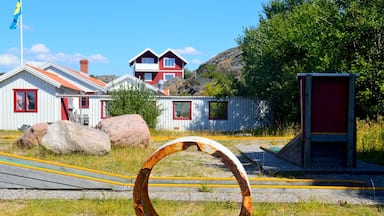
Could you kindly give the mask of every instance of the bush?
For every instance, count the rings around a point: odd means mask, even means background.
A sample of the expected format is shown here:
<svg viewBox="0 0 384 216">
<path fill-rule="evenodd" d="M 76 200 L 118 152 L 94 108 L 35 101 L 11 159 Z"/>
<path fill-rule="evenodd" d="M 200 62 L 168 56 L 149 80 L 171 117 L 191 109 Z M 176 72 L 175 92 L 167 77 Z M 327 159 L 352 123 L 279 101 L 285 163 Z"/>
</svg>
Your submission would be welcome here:
<svg viewBox="0 0 384 216">
<path fill-rule="evenodd" d="M 111 116 L 117 116 L 125 114 L 140 114 L 146 122 L 149 128 L 156 128 L 157 118 L 161 113 L 161 108 L 156 106 L 156 93 L 150 90 L 146 89 L 144 84 L 138 84 L 131 86 L 122 86 L 117 90 L 111 92 L 111 96 L 112 100 L 110 105 L 108 107 L 108 111 Z"/>
</svg>

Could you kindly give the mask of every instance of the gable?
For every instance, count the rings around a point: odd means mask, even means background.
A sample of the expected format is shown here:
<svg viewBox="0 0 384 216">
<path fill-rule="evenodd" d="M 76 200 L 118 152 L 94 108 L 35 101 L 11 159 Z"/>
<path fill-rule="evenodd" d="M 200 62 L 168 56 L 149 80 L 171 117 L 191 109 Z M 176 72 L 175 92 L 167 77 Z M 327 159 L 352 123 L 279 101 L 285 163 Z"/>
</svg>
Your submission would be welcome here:
<svg viewBox="0 0 384 216">
<path fill-rule="evenodd" d="M 125 75 L 120 77 L 110 82 L 106 85 L 107 90 L 110 91 L 117 90 L 120 86 L 127 87 L 137 86 L 138 84 L 142 84 L 144 85 L 146 89 L 153 91 L 159 94 L 164 95 L 164 92 L 162 91 L 158 88 L 149 84 L 148 84 L 137 78 L 128 74 Z"/>
<path fill-rule="evenodd" d="M 167 49 L 167 50 L 163 52 L 163 53 L 159 55 L 159 59 L 160 58 L 168 57 L 177 58 L 175 59 L 182 63 L 187 64 L 188 64 L 188 61 L 186 60 L 181 56 L 171 49 Z"/>
<path fill-rule="evenodd" d="M 151 49 L 148 48 L 146 49 L 145 50 L 141 52 L 130 60 L 129 61 L 129 65 L 132 66 L 135 62 L 140 63 L 141 63 L 141 58 L 144 57 L 153 57 L 155 59 L 155 63 L 157 63 L 158 58 L 158 54 L 151 50 Z"/>
<path fill-rule="evenodd" d="M 51 63 L 44 65 L 42 68 L 48 71 L 50 71 L 59 75 L 65 79 L 73 83 L 79 87 L 82 91 L 87 92 L 100 92 L 105 93 L 106 91 L 105 87 L 106 85 L 107 84 L 102 81 L 97 79 L 89 76 L 88 75 L 70 68 L 59 66 L 55 64 Z"/>
</svg>

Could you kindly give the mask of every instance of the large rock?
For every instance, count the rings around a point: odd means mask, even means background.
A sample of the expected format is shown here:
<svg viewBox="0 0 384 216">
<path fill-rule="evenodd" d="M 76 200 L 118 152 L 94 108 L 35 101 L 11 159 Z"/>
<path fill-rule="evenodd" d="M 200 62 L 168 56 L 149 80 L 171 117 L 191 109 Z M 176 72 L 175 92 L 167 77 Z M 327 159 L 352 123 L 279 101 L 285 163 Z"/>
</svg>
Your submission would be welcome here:
<svg viewBox="0 0 384 216">
<path fill-rule="evenodd" d="M 117 146 L 123 147 L 128 146 L 133 146 L 148 147 L 150 139 L 150 134 L 149 129 L 146 123 L 140 115 L 134 114 L 128 114 L 124 115 L 112 117 L 101 120 L 97 126 L 97 128 L 103 131 L 108 134 L 111 140 L 112 145 Z"/>
<path fill-rule="evenodd" d="M 86 154 L 95 155 L 103 155 L 109 153 L 111 148 L 111 143 L 108 135 L 101 131 L 88 127 L 84 126 L 68 121 L 59 121 L 48 126 L 46 135 L 43 138 L 41 144 L 43 146 L 47 149 L 59 154 L 66 154 L 74 152 L 82 152 Z"/>
<path fill-rule="evenodd" d="M 200 65 L 199 68 L 193 71 L 190 77 L 184 79 L 176 77 L 172 79 L 166 81 L 164 85 L 164 89 L 169 89 L 169 95 L 190 95 L 197 96 L 204 95 L 204 89 L 207 83 L 215 82 L 215 79 L 211 78 L 207 78 L 211 75 L 206 74 L 211 71 L 213 65 L 214 70 L 217 72 L 223 73 L 224 76 L 229 76 L 233 75 L 236 79 L 240 79 L 242 75 L 242 69 L 244 65 L 241 59 L 242 52 L 239 46 L 232 48 L 228 49 L 218 54 L 206 62 Z"/>
<path fill-rule="evenodd" d="M 47 131 L 48 125 L 48 123 L 41 123 L 33 125 L 27 129 L 24 133 L 16 142 L 17 145 L 23 148 L 31 148 L 37 146 L 41 143 L 42 139 L 45 135 Z"/>
</svg>

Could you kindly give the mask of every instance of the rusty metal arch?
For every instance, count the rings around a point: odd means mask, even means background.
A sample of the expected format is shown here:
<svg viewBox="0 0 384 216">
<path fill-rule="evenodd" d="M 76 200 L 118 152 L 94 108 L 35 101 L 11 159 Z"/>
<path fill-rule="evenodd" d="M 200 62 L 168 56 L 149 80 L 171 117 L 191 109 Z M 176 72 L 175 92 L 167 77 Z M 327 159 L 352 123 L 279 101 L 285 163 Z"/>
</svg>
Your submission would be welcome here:
<svg viewBox="0 0 384 216">
<path fill-rule="evenodd" d="M 223 163 L 229 168 L 234 175 L 240 187 L 242 196 L 242 206 L 239 216 L 252 215 L 252 201 L 250 184 L 245 170 L 241 163 L 233 153 L 225 147 L 216 141 L 201 137 L 191 136 L 177 139 L 168 142 L 155 151 L 155 152 L 143 165 L 136 179 L 133 192 L 133 198 L 135 211 L 137 216 L 152 215 L 158 215 L 153 207 L 148 194 L 148 182 L 151 171 L 155 164 L 165 157 L 173 153 L 185 150 L 192 146 L 196 146 L 198 150 L 209 154 L 217 158 L 220 158 Z"/>
</svg>

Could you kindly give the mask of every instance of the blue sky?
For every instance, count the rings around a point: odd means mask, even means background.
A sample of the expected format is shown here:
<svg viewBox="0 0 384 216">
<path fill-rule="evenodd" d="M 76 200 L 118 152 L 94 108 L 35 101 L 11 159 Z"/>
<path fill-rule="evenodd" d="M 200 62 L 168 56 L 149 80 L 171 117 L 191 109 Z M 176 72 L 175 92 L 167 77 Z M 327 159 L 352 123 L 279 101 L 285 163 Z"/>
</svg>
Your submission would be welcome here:
<svg viewBox="0 0 384 216">
<path fill-rule="evenodd" d="M 53 62 L 79 70 L 79 59 L 84 58 L 90 59 L 89 73 L 95 75 L 115 75 L 120 76 L 131 72 L 128 61 L 148 47 L 159 54 L 169 48 L 175 50 L 189 62 L 187 69 L 193 70 L 217 54 L 227 49 L 237 46 L 236 39 L 243 34 L 243 28 L 257 26 L 259 15 L 262 11 L 261 5 L 268 0 L 196 0 L 192 1 L 172 0 L 159 1 L 155 0 L 140 1 L 118 0 L 107 1 L 75 0 L 56 1 L 38 0 L 23 0 L 23 33 L 24 63 L 37 64 L 41 62 Z M 0 4 L 0 28 L 1 32 L 0 53 L 0 72 L 6 72 L 20 65 L 20 29 L 9 30 L 17 0 L 2 0 Z"/>
</svg>

